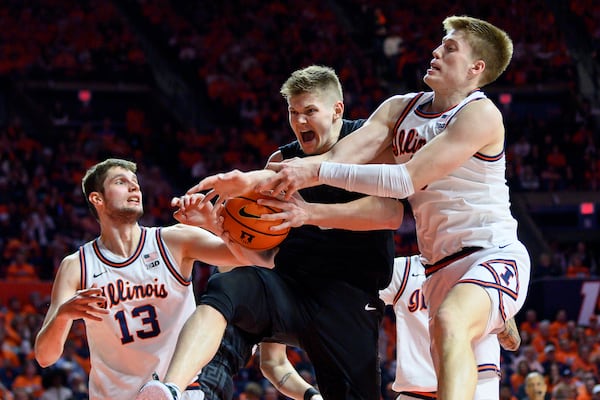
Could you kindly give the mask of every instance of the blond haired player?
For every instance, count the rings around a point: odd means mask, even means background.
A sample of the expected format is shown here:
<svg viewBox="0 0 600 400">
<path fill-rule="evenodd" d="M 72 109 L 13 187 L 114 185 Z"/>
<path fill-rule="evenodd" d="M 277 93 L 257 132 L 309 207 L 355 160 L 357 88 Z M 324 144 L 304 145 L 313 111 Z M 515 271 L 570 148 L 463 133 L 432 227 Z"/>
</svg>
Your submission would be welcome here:
<svg viewBox="0 0 600 400">
<path fill-rule="evenodd" d="M 467 16 L 453 16 L 445 19 L 443 25 L 446 33 L 439 46 L 434 49 L 424 81 L 433 91 L 393 96 L 384 102 L 355 134 L 341 140 L 329 151 L 318 156 L 269 165 L 279 173 L 268 178 L 255 188 L 259 191 L 271 190 L 276 194 L 284 193 L 289 199 L 298 189 L 325 184 L 371 195 L 408 199 L 415 215 L 418 244 L 428 276 L 424 289 L 431 318 L 432 351 L 438 378 L 438 398 L 445 400 L 462 400 L 473 397 L 478 377 L 474 349 L 478 338 L 504 329 L 505 322 L 514 316 L 523 305 L 527 292 L 530 274 L 530 256 L 517 236 L 517 223 L 511 214 L 509 192 L 505 177 L 506 161 L 504 152 L 505 132 L 501 112 L 479 88 L 496 80 L 509 64 L 513 48 L 511 39 L 504 31 L 485 21 Z M 384 158 L 389 164 L 363 165 Z"/>
</svg>

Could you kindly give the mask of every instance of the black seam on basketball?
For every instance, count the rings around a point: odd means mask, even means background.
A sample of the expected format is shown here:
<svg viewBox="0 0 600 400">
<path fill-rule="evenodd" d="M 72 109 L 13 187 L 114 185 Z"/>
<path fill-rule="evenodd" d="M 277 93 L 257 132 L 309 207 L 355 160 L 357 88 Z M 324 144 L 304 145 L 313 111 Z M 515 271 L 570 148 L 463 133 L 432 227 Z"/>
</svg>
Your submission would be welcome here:
<svg viewBox="0 0 600 400">
<path fill-rule="evenodd" d="M 277 208 L 274 208 L 270 206 L 261 205 L 261 206 L 266 208 L 275 213 L 281 212 L 281 210 Z M 235 198 L 247 200 L 256 203 L 258 206 L 257 200 L 252 198 L 244 197 L 246 196 L 238 196 Z"/>
<path fill-rule="evenodd" d="M 237 222 L 242 226 L 253 232 L 264 235 L 273 237 L 286 235 L 290 229 L 282 231 L 282 233 L 272 233 L 259 231 L 248 226 L 241 221 L 239 219 L 235 218 L 235 214 L 232 214 L 228 209 L 224 209 L 230 217 Z"/>
</svg>

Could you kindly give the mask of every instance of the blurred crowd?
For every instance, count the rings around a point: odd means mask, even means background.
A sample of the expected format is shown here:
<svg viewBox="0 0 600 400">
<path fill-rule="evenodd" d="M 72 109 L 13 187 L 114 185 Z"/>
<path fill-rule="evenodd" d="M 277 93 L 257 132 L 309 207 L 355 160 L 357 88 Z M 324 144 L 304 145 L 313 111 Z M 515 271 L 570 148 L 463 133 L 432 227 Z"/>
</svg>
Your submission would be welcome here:
<svg viewBox="0 0 600 400">
<path fill-rule="evenodd" d="M 51 282 L 61 259 L 100 232 L 96 222 L 88 211 L 79 186 L 86 168 L 109 155 L 137 161 L 145 208 L 142 226 L 173 224 L 169 200 L 205 175 L 237 168 L 243 170 L 260 168 L 277 146 L 292 140 L 285 103 L 279 94 L 279 87 L 292 70 L 311 64 L 326 64 L 336 69 L 344 87 L 347 118 L 367 117 L 387 96 L 400 91 L 425 90 L 420 80 L 442 33 L 441 22 L 446 15 L 464 13 L 481 16 L 507 29 L 515 42 L 515 58 L 506 73 L 490 87 L 490 96 L 501 105 L 507 128 L 508 181 L 513 192 L 545 192 L 600 189 L 600 146 L 594 99 L 585 99 L 579 92 L 575 61 L 548 5 L 544 0 L 509 1 L 503 8 L 490 1 L 457 1 L 443 8 L 431 1 L 408 1 L 401 7 L 382 0 L 333 2 L 337 7 L 325 7 L 317 0 L 291 4 L 277 1 L 233 0 L 215 2 L 164 0 L 123 0 L 147 22 L 147 35 L 162 42 L 163 56 L 199 83 L 214 112 L 208 128 L 185 126 L 147 106 L 147 101 L 117 93 L 104 98 L 85 92 L 39 96 L 38 106 L 50 121 L 50 131 L 41 131 L 4 98 L 0 135 L 0 279 L 10 282 Z M 152 71 L 137 32 L 110 1 L 92 0 L 73 2 L 66 0 L 5 0 L 0 7 L 0 77 L 20 82 L 121 82 L 153 85 Z M 89 366 L 84 328 L 76 325 L 60 363 L 42 372 L 31 356 L 31 345 L 43 317 L 47 300 L 34 291 L 26 304 L 14 298 L 0 305 L 1 382 L 6 390 L 0 398 L 46 399 L 66 388 L 74 399 L 84 399 Z M 595 321 L 588 326 L 577 326 L 571 321 L 534 321 L 528 310 L 521 351 L 505 355 L 503 382 L 514 398 L 521 399 L 524 370 L 541 367 L 551 386 L 565 382 L 578 388 L 578 400 L 585 399 L 593 378 L 598 383 L 600 345 Z M 551 243 L 551 252 L 533 255 L 533 278 L 598 277 L 598 256 L 592 243 Z M 591 0 L 570 0 L 568 9 L 582 20 L 597 62 L 600 48 L 600 6 Z M 254 360 L 237 378 L 237 396 L 244 399 L 273 398 L 273 390 L 264 381 Z M 381 353 L 385 384 L 393 377 L 395 332 L 391 314 L 382 327 Z M 410 215 L 396 237 L 398 254 L 417 253 Z M 312 380 L 310 364 L 301 350 L 290 349 L 290 358 Z M 198 264 L 195 276 L 199 293 L 213 268 Z M 547 360 L 552 346 L 560 364 Z M 565 325 L 545 334 L 546 325 Z M 533 100 L 519 93 L 537 94 Z M 383 399 L 390 395 L 384 387 Z"/>
</svg>

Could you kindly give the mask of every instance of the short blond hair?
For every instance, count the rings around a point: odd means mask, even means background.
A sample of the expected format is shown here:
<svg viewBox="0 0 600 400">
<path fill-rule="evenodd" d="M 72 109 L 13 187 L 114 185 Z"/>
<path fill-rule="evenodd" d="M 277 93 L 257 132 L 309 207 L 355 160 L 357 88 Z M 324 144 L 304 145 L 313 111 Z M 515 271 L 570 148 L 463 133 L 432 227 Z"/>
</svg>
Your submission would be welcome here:
<svg viewBox="0 0 600 400">
<path fill-rule="evenodd" d="M 513 51 L 513 42 L 506 32 L 486 21 L 468 16 L 449 16 L 443 22 L 443 27 L 447 33 L 452 30 L 465 32 L 467 40 L 472 49 L 473 56 L 484 61 L 486 66 L 482 76 L 480 87 L 486 85 L 496 80 L 506 69 L 512 57 Z"/>
<path fill-rule="evenodd" d="M 306 93 L 316 93 L 323 95 L 331 96 L 334 101 L 343 101 L 343 93 L 341 84 L 337 75 L 333 69 L 326 66 L 312 65 L 308 67 L 294 71 L 281 87 L 280 92 L 285 99 L 289 101 L 290 97 Z"/>
</svg>

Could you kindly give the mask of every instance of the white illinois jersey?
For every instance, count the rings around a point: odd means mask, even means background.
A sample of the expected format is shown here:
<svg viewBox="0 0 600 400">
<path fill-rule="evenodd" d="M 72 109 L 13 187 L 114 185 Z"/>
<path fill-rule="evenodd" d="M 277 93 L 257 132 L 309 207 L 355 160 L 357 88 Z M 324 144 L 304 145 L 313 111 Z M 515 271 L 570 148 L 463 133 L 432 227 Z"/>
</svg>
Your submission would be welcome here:
<svg viewBox="0 0 600 400">
<path fill-rule="evenodd" d="M 432 392 L 437 391 L 437 382 L 434 365 L 430 351 L 429 315 L 422 289 L 422 286 L 426 279 L 424 267 L 421 263 L 419 254 L 408 257 L 395 257 L 392 279 L 388 287 L 379 292 L 380 299 L 387 305 L 392 305 L 395 312 L 397 337 L 396 342 L 396 375 L 392 388 L 397 392 L 402 393 L 399 399 L 408 398 L 433 398 Z M 474 400 L 482 400 L 497 399 L 499 390 L 500 364 L 500 348 L 496 334 L 489 334 L 475 342 L 474 351 L 478 373 L 478 380 Z"/>
<path fill-rule="evenodd" d="M 81 286 L 86 289 L 94 285 L 100 287 L 107 298 L 107 309 L 111 312 L 100 322 L 86 320 L 86 329 L 90 352 L 91 368 L 89 386 L 90 400 L 132 400 L 141 386 L 152 378 L 152 373 L 156 372 L 162 378 L 165 374 L 176 344 L 179 333 L 184 323 L 195 309 L 195 300 L 191 282 L 180 275 L 179 271 L 161 237 L 160 228 L 142 228 L 140 241 L 133 255 L 128 258 L 117 256 L 106 249 L 98 239 L 87 243 L 79 251 L 82 276 Z"/>
<path fill-rule="evenodd" d="M 489 156 L 477 153 L 450 174 L 431 183 L 424 188 L 415 188 L 416 192 L 408 198 L 414 214 L 419 247 L 424 264 L 432 264 L 465 248 L 474 247 L 488 248 L 506 244 L 517 240 L 517 223 L 510 211 L 509 192 L 505 177 L 505 156 L 503 150 L 500 154 Z M 415 94 L 396 122 L 392 146 L 396 163 L 405 163 L 421 148 L 443 131 L 457 113 L 470 102 L 486 99 L 484 92 L 476 90 L 455 106 L 441 113 L 429 113 L 422 110 L 433 100 L 433 92 Z"/>
<path fill-rule="evenodd" d="M 397 392 L 436 392 L 437 382 L 430 351 L 430 344 L 428 326 L 428 313 L 421 287 L 425 279 L 425 271 L 418 255 L 414 255 L 410 257 L 395 257 L 392 279 L 390 285 L 378 293 L 386 305 L 392 305 L 396 316 L 396 330 L 397 334 L 396 345 L 396 376 L 392 388 Z"/>
</svg>

